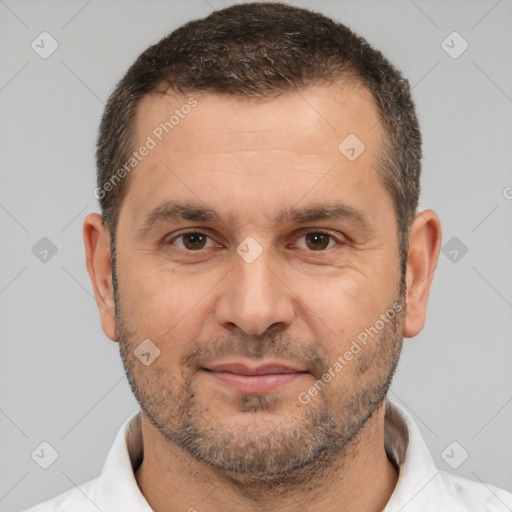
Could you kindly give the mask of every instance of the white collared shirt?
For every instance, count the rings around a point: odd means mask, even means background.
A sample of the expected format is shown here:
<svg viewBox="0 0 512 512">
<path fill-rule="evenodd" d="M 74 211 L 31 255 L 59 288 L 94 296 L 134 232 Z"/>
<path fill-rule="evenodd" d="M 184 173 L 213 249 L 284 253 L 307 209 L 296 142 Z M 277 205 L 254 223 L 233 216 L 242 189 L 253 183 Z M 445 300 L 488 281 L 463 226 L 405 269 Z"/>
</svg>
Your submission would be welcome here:
<svg viewBox="0 0 512 512">
<path fill-rule="evenodd" d="M 387 454 L 399 468 L 398 482 L 383 512 L 512 512 L 512 494 L 491 485 L 466 479 L 437 469 L 417 426 L 405 410 L 397 404 L 389 400 L 386 407 L 385 428 L 385 445 Z M 139 411 L 128 418 L 119 431 L 108 455 L 100 476 L 25 511 L 34 512 L 153 512 L 139 488 L 136 481 L 134 471 L 142 461 L 143 449 L 140 415 Z"/>
</svg>

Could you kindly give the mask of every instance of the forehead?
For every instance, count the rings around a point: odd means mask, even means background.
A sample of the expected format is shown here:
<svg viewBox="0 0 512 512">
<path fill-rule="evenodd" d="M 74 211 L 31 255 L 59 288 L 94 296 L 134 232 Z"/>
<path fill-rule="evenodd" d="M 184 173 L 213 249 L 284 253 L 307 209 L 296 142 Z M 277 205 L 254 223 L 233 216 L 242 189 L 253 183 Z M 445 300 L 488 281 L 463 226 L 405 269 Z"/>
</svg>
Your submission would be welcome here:
<svg viewBox="0 0 512 512">
<path fill-rule="evenodd" d="M 380 130 L 379 115 L 372 95 L 357 82 L 348 81 L 326 86 L 311 86 L 300 91 L 291 91 L 276 97 L 252 98 L 201 92 L 179 95 L 170 92 L 148 94 L 141 99 L 137 108 L 135 124 L 135 145 L 143 144 L 149 134 L 160 145 L 174 143 L 175 150 L 192 145 L 196 153 L 207 152 L 221 153 L 226 150 L 289 150 L 297 152 L 303 143 L 307 143 L 302 152 L 326 150 L 328 154 L 339 156 L 338 144 L 350 134 L 355 134 L 363 141 L 370 143 Z M 234 142 L 233 135 L 238 136 Z"/>
<path fill-rule="evenodd" d="M 313 190 L 311 200 L 318 204 L 320 195 L 361 196 L 372 187 L 381 186 L 375 171 L 381 131 L 378 112 L 371 94 L 359 85 L 314 86 L 270 98 L 246 98 L 206 93 L 193 93 L 181 96 L 171 93 L 153 93 L 142 98 L 137 111 L 135 129 L 135 149 L 147 146 L 150 140 L 151 149 L 131 173 L 128 194 L 135 202 L 135 208 L 145 211 L 173 199 L 198 199 L 203 203 L 214 204 L 217 211 L 221 205 L 227 214 L 252 216 L 257 207 L 266 219 L 272 218 L 273 202 L 283 204 L 286 195 L 293 205 L 309 190 Z"/>
</svg>

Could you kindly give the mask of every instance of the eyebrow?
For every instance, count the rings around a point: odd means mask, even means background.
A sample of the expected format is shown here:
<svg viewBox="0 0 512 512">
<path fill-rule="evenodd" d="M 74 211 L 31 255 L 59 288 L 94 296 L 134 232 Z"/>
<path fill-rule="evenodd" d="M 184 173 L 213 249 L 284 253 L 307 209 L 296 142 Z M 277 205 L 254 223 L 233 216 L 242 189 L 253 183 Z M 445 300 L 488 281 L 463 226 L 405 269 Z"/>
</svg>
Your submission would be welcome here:
<svg viewBox="0 0 512 512">
<path fill-rule="evenodd" d="M 156 225 L 168 223 L 173 221 L 186 220 L 196 222 L 216 222 L 230 226 L 237 226 L 235 215 L 225 215 L 200 204 L 183 201 L 172 200 L 164 203 L 149 212 L 140 228 L 141 231 L 148 231 Z M 328 219 L 333 220 L 349 219 L 365 228 L 369 228 L 369 221 L 363 212 L 341 202 L 336 201 L 328 204 L 317 204 L 302 208 L 290 208 L 286 207 L 280 211 L 274 220 L 265 214 L 266 219 L 272 227 L 282 224 L 291 223 L 305 223 Z"/>
</svg>

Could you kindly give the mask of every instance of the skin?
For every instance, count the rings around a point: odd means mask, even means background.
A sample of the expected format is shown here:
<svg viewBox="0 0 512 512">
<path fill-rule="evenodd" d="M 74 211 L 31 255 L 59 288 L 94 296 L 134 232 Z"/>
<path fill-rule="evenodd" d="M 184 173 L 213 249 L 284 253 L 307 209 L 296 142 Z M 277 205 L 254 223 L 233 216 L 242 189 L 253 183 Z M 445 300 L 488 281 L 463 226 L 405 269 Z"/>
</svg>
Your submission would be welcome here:
<svg viewBox="0 0 512 512">
<path fill-rule="evenodd" d="M 385 394 L 399 355 L 403 337 L 415 337 L 424 326 L 428 296 L 442 241 L 438 216 L 430 209 L 417 214 L 411 227 L 405 280 L 407 297 L 399 297 L 400 274 L 396 220 L 392 199 L 375 170 L 382 128 L 371 95 L 357 86 L 319 85 L 264 101 L 195 93 L 198 105 L 144 158 L 130 175 L 130 185 L 120 211 L 117 233 L 117 294 L 113 288 L 110 238 L 98 214 L 90 214 L 83 223 L 87 262 L 105 334 L 118 343 L 131 386 L 142 407 L 143 462 L 136 472 L 137 483 L 152 508 L 158 512 L 195 509 L 212 511 L 237 510 L 379 511 L 386 505 L 399 477 L 384 449 Z M 273 392 L 253 393 L 232 388 L 201 368 L 235 360 L 254 365 L 279 361 L 304 372 Z M 306 405 L 297 396 L 311 387 L 363 331 L 400 300 L 404 309 Z M 189 98 L 153 93 L 143 98 L 138 109 L 135 147 L 140 147 L 153 130 Z M 144 230 L 146 216 L 157 207 L 176 198 L 234 216 L 228 224 L 216 221 L 164 220 Z M 350 217 L 306 222 L 272 222 L 283 207 L 302 208 L 338 200 L 363 214 L 365 225 Z M 367 149 L 351 163 L 337 148 L 348 134 L 356 134 Z M 160 349 L 160 355 L 147 367 L 134 357 L 133 350 L 147 337 Z M 254 238 L 263 252 L 249 264 L 235 250 L 248 237 Z M 200 249 L 181 236 L 186 229 L 210 237 Z M 332 238 L 311 240 L 307 233 L 327 232 Z M 195 443 L 183 433 L 196 435 Z"/>
</svg>

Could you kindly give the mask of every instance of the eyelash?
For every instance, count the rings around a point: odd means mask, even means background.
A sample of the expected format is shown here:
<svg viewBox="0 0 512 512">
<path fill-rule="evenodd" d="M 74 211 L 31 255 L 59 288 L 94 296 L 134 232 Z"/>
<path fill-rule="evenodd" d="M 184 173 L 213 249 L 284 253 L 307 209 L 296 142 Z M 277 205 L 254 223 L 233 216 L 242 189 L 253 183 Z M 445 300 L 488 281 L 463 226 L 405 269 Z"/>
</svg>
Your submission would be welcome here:
<svg viewBox="0 0 512 512">
<path fill-rule="evenodd" d="M 318 234 L 323 235 L 329 237 L 329 245 L 331 241 L 335 241 L 339 245 L 343 245 L 344 241 L 339 239 L 330 233 L 320 229 L 315 230 L 311 230 L 303 232 L 296 239 L 295 237 L 295 242 L 300 239 L 310 234 Z M 187 235 L 194 234 L 201 235 L 206 237 L 211 240 L 214 240 L 210 236 L 200 231 L 194 230 L 181 233 L 172 238 L 165 241 L 165 245 L 173 245 L 175 241 Z M 179 249 L 188 253 L 200 253 L 209 248 L 204 248 L 196 250 L 190 250 L 182 247 L 178 247 Z M 327 252 L 334 247 L 329 247 L 325 249 L 313 250 L 303 249 L 313 253 L 318 253 Z"/>
</svg>

